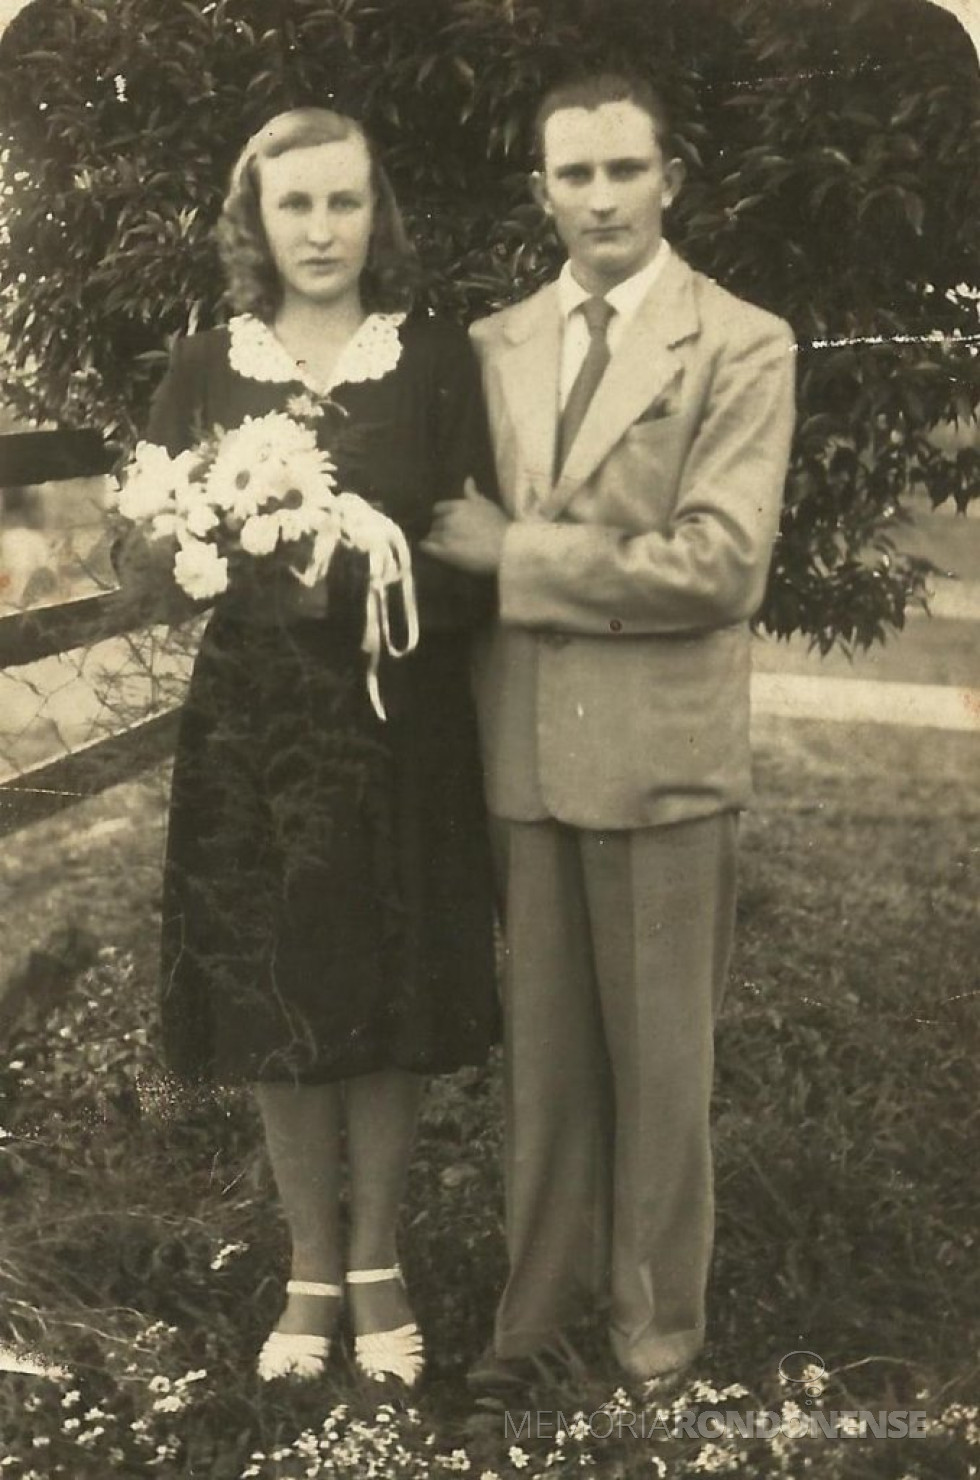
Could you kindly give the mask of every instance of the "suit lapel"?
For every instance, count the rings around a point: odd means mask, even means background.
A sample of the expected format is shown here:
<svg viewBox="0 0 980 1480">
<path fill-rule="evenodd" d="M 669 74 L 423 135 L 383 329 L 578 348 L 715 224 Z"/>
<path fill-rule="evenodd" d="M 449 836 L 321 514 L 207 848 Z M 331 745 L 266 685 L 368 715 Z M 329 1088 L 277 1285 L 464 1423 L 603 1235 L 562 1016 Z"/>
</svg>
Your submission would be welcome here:
<svg viewBox="0 0 980 1480">
<path fill-rule="evenodd" d="M 674 375 L 677 366 L 676 345 L 699 332 L 700 323 L 693 291 L 693 274 L 681 258 L 672 255 L 658 280 L 628 325 L 596 391 L 559 478 L 542 511 L 549 517 L 557 515 Z"/>
<path fill-rule="evenodd" d="M 561 322 L 556 285 L 550 284 L 528 303 L 526 314 L 508 330 L 509 344 L 501 363 L 501 381 L 527 473 L 541 500 L 545 499 L 551 487 L 557 419 L 561 341 Z"/>
</svg>

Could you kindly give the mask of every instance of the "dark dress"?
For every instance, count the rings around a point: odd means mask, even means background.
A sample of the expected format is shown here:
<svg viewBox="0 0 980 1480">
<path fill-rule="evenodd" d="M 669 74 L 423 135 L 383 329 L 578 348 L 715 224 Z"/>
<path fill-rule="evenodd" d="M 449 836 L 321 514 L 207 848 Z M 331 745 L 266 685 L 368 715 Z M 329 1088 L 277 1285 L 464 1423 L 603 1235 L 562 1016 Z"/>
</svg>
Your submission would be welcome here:
<svg viewBox="0 0 980 1480">
<path fill-rule="evenodd" d="M 399 523 L 412 547 L 422 637 L 413 655 L 383 662 L 379 681 L 388 721 L 378 719 L 368 700 L 362 651 L 364 559 L 340 550 L 330 570 L 326 615 L 297 614 L 293 578 L 273 579 L 258 565 L 218 600 L 206 626 L 183 711 L 174 765 L 163 896 L 162 1009 L 165 1054 L 170 1069 L 184 1080 L 327 1082 L 394 1066 L 428 1074 L 482 1061 L 499 1031 L 493 947 L 492 877 L 468 667 L 471 630 L 493 613 L 493 583 L 457 573 L 416 551 L 437 500 L 458 495 L 468 474 L 491 493 L 493 474 L 477 370 L 464 332 L 436 318 L 388 318 L 400 342 L 400 358 L 385 375 L 336 384 L 322 423 L 341 487 L 360 494 Z M 197 441 L 200 432 L 283 408 L 304 390 L 297 367 L 259 321 L 239 319 L 248 328 L 246 370 L 228 327 L 181 340 L 154 402 L 147 437 L 174 453 Z"/>
</svg>

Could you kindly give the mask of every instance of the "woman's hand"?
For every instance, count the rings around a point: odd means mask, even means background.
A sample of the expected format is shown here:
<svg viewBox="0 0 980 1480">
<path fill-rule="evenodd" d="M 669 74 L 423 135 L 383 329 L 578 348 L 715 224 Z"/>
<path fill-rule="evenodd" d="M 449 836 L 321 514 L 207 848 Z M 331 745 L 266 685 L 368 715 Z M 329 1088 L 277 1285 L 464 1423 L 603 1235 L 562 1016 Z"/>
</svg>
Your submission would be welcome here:
<svg viewBox="0 0 980 1480">
<path fill-rule="evenodd" d="M 465 481 L 463 497 L 435 504 L 432 527 L 427 537 L 420 542 L 420 548 L 428 554 L 452 566 L 473 574 L 491 574 L 499 570 L 504 539 L 510 520 L 500 506 L 480 494 L 472 478 Z"/>
<path fill-rule="evenodd" d="M 118 535 L 110 547 L 110 560 L 123 597 L 138 604 L 140 610 L 153 612 L 155 620 L 177 623 L 208 609 L 213 601 L 194 601 L 177 584 L 174 574 L 174 559 L 177 547 L 174 538 L 149 540 L 141 529 L 128 528 Z"/>
<path fill-rule="evenodd" d="M 113 540 L 110 551 L 111 564 L 124 594 L 136 596 L 165 595 L 175 588 L 173 570 L 176 545 L 173 539 L 149 540 L 141 529 L 126 528 Z"/>
</svg>

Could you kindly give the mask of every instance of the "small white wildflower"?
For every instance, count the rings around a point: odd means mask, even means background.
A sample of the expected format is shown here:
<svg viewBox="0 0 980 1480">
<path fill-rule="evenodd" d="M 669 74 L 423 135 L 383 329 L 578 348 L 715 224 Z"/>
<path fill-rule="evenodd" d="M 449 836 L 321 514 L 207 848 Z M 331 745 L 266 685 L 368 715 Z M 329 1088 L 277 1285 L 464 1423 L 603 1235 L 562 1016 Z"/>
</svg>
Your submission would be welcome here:
<svg viewBox="0 0 980 1480">
<path fill-rule="evenodd" d="M 515 1445 L 508 1450 L 508 1456 L 513 1466 L 517 1469 L 523 1469 L 527 1467 L 529 1463 L 529 1456 L 522 1447 Z"/>
<path fill-rule="evenodd" d="M 246 1251 L 248 1245 L 242 1242 L 231 1242 L 223 1245 L 211 1262 L 210 1267 L 213 1271 L 217 1271 L 225 1267 L 236 1255 Z"/>
<path fill-rule="evenodd" d="M 176 1413 L 182 1411 L 186 1405 L 184 1400 L 179 1394 L 173 1393 L 159 1398 L 153 1403 L 152 1408 L 154 1412 L 163 1413 Z"/>
<path fill-rule="evenodd" d="M 8 1067 L 10 1070 L 17 1071 L 24 1069 L 26 1066 L 24 1060 L 17 1059 L 9 1062 Z"/>
<path fill-rule="evenodd" d="M 465 1473 L 469 1471 L 471 1467 L 471 1462 L 467 1452 L 463 1449 L 454 1449 L 444 1461 L 447 1468 L 454 1472 L 461 1473 Z"/>
<path fill-rule="evenodd" d="M 48 1447 L 50 1444 L 50 1437 L 39 1435 L 33 1438 L 32 1443 L 33 1447 L 38 1448 Z"/>
<path fill-rule="evenodd" d="M 95 1443 L 97 1439 L 103 1435 L 106 1431 L 103 1426 L 96 1426 L 90 1430 L 84 1431 L 77 1436 L 76 1442 L 81 1445 L 86 1445 Z"/>
<path fill-rule="evenodd" d="M 148 1385 L 150 1391 L 156 1393 L 166 1393 L 170 1391 L 172 1385 L 170 1379 L 164 1375 L 159 1374 L 151 1378 Z"/>
<path fill-rule="evenodd" d="M 867 1432 L 867 1422 L 856 1415 L 845 1414 L 841 1416 L 840 1432 L 850 1437 L 864 1437 Z"/>
<path fill-rule="evenodd" d="M 97 1422 L 106 1418 L 105 1412 L 98 1407 L 94 1407 L 86 1412 L 84 1416 L 85 1421 L 90 1422 Z"/>
<path fill-rule="evenodd" d="M 64 1432 L 71 1433 L 80 1428 L 81 1424 L 79 1419 L 70 1417 L 63 1421 L 62 1427 Z"/>
</svg>

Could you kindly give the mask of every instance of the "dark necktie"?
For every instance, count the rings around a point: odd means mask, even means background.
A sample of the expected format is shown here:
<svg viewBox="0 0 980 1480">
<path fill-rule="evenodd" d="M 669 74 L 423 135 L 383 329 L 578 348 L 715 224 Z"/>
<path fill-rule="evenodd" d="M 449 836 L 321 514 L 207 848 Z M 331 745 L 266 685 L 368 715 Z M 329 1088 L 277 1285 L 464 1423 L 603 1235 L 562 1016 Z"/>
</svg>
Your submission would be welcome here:
<svg viewBox="0 0 980 1480">
<path fill-rule="evenodd" d="M 581 305 L 580 310 L 588 327 L 590 340 L 587 352 L 570 391 L 559 420 L 556 450 L 555 475 L 559 474 L 566 460 L 583 421 L 587 410 L 610 359 L 610 353 L 607 338 L 608 325 L 615 311 L 603 297 L 591 297 Z"/>
</svg>

